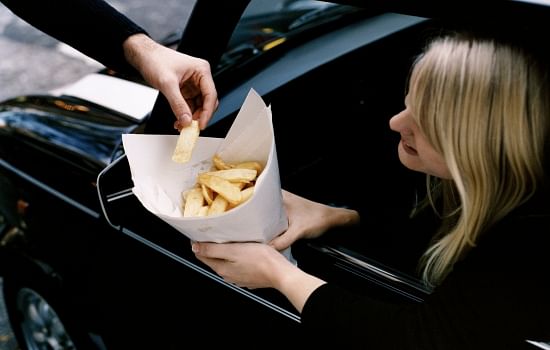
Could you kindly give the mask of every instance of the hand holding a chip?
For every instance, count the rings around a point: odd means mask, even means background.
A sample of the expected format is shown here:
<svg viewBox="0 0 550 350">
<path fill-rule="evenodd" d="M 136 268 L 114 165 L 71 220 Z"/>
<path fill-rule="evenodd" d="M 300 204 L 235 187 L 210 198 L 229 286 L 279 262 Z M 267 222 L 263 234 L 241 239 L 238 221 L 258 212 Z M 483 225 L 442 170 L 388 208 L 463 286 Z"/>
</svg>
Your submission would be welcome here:
<svg viewBox="0 0 550 350">
<path fill-rule="evenodd" d="M 174 125 L 178 130 L 190 123 L 192 119 L 198 119 L 201 130 L 205 127 L 219 104 L 216 89 L 208 61 L 200 58 L 187 55 L 160 44 L 143 34 L 134 34 L 124 42 L 123 47 L 125 57 L 130 64 L 139 71 L 145 80 L 153 87 L 160 91 L 166 98 L 176 118 Z"/>
<path fill-rule="evenodd" d="M 268 242 L 287 229 L 288 223 L 282 197 L 270 109 L 256 92 L 251 90 L 225 138 L 200 137 L 197 125 L 190 125 L 177 135 L 124 134 L 122 138 L 134 185 L 132 192 L 148 211 L 194 241 L 226 242 L 245 241 Z"/>
</svg>

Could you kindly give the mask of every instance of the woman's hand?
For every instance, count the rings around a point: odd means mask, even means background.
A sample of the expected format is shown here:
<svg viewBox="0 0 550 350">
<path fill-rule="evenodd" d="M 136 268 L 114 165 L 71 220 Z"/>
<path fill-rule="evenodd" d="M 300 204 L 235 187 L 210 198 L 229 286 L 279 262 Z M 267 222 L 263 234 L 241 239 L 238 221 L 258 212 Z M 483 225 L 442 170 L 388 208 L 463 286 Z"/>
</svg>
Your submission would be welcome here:
<svg viewBox="0 0 550 350">
<path fill-rule="evenodd" d="M 227 282 L 233 283 L 239 286 L 253 289 L 256 288 L 275 288 L 277 284 L 277 280 L 284 270 L 291 267 L 293 265 L 281 254 L 268 245 L 259 243 L 229 243 L 219 244 L 215 243 L 193 242 L 192 249 L 198 259 L 210 267 Z"/>
<path fill-rule="evenodd" d="M 331 228 L 338 226 L 345 226 L 359 223 L 359 215 L 356 211 L 344 208 L 338 208 L 311 201 L 287 191 L 283 190 L 283 200 L 287 213 L 289 224 L 287 231 L 272 240 L 269 244 L 279 251 L 281 251 L 287 248 L 298 239 L 309 239 L 318 237 Z"/>
<path fill-rule="evenodd" d="M 196 257 L 211 268 L 227 282 L 248 288 L 275 288 L 285 295 L 300 313 L 307 299 L 314 290 L 326 282 L 304 272 L 290 262 L 280 253 L 268 245 L 259 243 L 219 243 L 193 242 L 192 249 Z"/>
<path fill-rule="evenodd" d="M 135 34 L 126 39 L 123 45 L 126 59 L 133 67 L 137 69 L 145 80 L 152 86 L 158 90 L 166 97 L 177 120 L 173 125 L 178 130 L 190 124 L 192 119 L 198 119 L 200 128 L 204 129 L 218 106 L 217 93 L 211 72 L 209 63 L 205 60 L 184 54 L 159 44 L 144 34 Z"/>
</svg>

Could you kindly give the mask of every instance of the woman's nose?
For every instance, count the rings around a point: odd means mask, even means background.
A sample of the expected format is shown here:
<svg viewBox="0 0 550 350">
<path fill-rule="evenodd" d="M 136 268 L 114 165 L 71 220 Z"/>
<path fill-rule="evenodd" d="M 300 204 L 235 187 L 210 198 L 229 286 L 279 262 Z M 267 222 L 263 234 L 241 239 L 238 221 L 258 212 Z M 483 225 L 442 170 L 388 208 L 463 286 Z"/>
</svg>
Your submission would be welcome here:
<svg viewBox="0 0 550 350">
<path fill-rule="evenodd" d="M 400 131 L 406 123 L 405 121 L 406 109 L 404 109 L 399 113 L 393 116 L 389 121 L 389 126 L 391 130 L 398 132 L 400 132 Z"/>
</svg>

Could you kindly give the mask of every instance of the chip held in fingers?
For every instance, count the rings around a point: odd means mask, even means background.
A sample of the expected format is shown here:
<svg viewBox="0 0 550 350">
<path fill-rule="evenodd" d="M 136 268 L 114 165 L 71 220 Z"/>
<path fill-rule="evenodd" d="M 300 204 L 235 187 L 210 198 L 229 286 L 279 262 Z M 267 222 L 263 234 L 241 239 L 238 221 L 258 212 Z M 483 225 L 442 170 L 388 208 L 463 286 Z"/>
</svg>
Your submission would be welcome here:
<svg viewBox="0 0 550 350">
<path fill-rule="evenodd" d="M 190 125 L 181 129 L 172 157 L 172 160 L 179 163 L 183 163 L 188 162 L 191 158 L 194 147 L 196 142 L 199 137 L 200 131 L 198 120 L 192 120 Z"/>
</svg>

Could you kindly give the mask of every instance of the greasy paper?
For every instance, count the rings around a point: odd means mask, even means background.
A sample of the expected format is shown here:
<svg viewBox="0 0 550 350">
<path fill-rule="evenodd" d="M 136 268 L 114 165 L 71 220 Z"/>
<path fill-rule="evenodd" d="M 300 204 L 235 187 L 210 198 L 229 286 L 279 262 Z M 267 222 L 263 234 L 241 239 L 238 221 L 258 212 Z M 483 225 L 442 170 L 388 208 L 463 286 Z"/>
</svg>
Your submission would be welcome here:
<svg viewBox="0 0 550 350">
<path fill-rule="evenodd" d="M 261 97 L 251 89 L 225 138 L 217 138 L 199 137 L 190 161 L 184 164 L 173 162 L 171 158 L 178 136 L 174 135 L 162 135 L 128 134 L 122 135 L 123 144 L 129 163 L 134 185 L 133 192 L 146 209 L 166 222 L 191 239 L 197 241 L 227 242 L 244 241 L 267 242 L 287 229 L 288 225 L 286 213 L 283 207 L 279 173 L 270 107 L 267 107 Z M 217 152 L 225 162 L 234 163 L 249 161 L 258 161 L 265 167 L 256 182 L 254 194 L 248 201 L 222 214 L 213 216 L 183 218 L 181 193 L 197 184 L 197 173 L 210 170 L 212 157 Z"/>
</svg>

